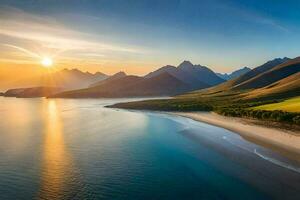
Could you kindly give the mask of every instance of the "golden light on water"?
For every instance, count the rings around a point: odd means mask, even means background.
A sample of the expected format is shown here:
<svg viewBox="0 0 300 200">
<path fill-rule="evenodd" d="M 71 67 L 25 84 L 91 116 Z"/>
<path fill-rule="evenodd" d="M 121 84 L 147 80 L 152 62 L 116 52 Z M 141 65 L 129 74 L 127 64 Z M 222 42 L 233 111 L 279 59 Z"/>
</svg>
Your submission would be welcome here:
<svg viewBox="0 0 300 200">
<path fill-rule="evenodd" d="M 41 63 L 43 66 L 44 67 L 49 68 L 53 66 L 53 62 L 52 58 L 48 57 L 44 57 L 41 61 Z"/>
<path fill-rule="evenodd" d="M 42 182 L 39 196 L 47 199 L 51 199 L 54 197 L 59 197 L 63 196 L 63 191 L 66 185 L 67 180 L 71 178 L 72 174 L 69 173 L 72 171 L 72 162 L 69 154 L 67 151 L 64 143 L 62 123 L 60 119 L 55 100 L 47 100 L 46 102 L 45 117 L 46 127 L 45 135 L 45 139 L 43 153 L 42 178 L 41 176 Z"/>
</svg>

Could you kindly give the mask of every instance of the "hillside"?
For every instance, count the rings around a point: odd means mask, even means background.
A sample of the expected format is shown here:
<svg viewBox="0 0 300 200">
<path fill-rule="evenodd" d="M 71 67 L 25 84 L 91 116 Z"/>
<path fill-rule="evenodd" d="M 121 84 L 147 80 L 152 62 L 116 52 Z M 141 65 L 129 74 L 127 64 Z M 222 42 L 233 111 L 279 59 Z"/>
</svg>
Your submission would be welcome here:
<svg viewBox="0 0 300 200">
<path fill-rule="evenodd" d="M 281 99 L 287 97 L 291 97 L 300 95 L 300 72 L 297 73 L 276 82 L 265 87 L 259 88 L 246 93 L 243 98 L 244 99 L 273 99 L 277 98 Z"/>
<path fill-rule="evenodd" d="M 205 98 L 203 97 L 216 98 L 230 97 L 239 101 L 260 100 L 266 100 L 287 98 L 295 96 L 299 93 L 299 83 L 300 61 L 299 57 L 294 59 L 290 59 L 280 64 L 274 66 L 270 65 L 273 64 L 280 63 L 278 59 L 273 60 L 266 63 L 235 79 L 226 82 L 217 86 L 206 89 L 205 90 L 195 91 L 180 96 L 180 98 Z M 280 60 L 282 61 L 286 60 L 285 58 Z"/>
<path fill-rule="evenodd" d="M 245 81 L 235 86 L 234 89 L 244 90 L 245 89 L 254 89 L 264 87 L 285 78 L 298 72 L 300 72 L 300 58 L 296 58 L 279 65 L 269 70 L 268 71 L 262 72 L 256 76 Z"/>
<path fill-rule="evenodd" d="M 225 93 L 230 92 L 231 94 L 234 90 L 238 92 L 242 89 L 252 89 L 250 88 L 242 88 L 237 86 L 241 86 L 248 81 L 257 77 L 264 73 L 265 73 L 279 65 L 291 60 L 292 59 L 288 58 L 284 57 L 285 58 L 277 58 L 269 61 L 259 66 L 254 68 L 250 71 L 234 79 L 232 79 L 216 86 L 208 88 L 204 90 L 198 91 L 194 91 L 194 92 L 187 95 L 191 95 L 199 96 L 204 95 L 219 95 L 225 92 Z M 268 81 L 272 83 L 272 80 Z M 254 85 L 255 87 L 255 82 Z"/>
</svg>

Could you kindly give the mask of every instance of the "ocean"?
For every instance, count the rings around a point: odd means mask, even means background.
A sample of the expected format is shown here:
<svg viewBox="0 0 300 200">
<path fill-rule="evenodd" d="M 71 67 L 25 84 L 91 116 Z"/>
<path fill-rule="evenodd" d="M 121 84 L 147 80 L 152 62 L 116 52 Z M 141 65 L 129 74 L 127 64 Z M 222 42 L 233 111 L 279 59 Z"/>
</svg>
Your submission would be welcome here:
<svg viewBox="0 0 300 200">
<path fill-rule="evenodd" d="M 300 199 L 300 170 L 299 165 L 271 150 L 245 140 L 237 134 L 230 131 L 186 118 L 155 112 L 132 111 L 107 108 L 103 106 L 122 101 L 129 101 L 133 99 L 56 99 L 36 98 L 28 99 L 0 97 L 0 199 L 6 200 L 15 199 L 120 199 L 173 199 L 245 199 Z"/>
</svg>

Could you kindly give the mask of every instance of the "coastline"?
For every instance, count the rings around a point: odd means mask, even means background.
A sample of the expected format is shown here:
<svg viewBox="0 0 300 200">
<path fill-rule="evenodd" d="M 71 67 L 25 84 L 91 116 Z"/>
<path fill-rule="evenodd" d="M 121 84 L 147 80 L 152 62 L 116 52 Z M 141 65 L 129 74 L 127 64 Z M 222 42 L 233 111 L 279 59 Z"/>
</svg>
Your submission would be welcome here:
<svg viewBox="0 0 300 200">
<path fill-rule="evenodd" d="M 196 121 L 202 122 L 223 128 L 238 134 L 245 139 L 249 141 L 263 146 L 271 149 L 287 157 L 300 163 L 300 131 L 291 131 L 268 127 L 259 125 L 249 120 L 241 118 L 225 117 L 212 112 L 167 112 L 167 113 L 192 119 Z"/>
</svg>

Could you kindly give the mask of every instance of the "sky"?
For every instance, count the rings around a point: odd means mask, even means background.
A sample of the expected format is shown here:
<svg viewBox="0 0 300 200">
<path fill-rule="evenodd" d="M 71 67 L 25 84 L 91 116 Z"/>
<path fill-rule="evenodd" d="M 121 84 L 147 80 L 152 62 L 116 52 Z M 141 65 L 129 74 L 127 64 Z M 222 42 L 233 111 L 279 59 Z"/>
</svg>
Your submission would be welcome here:
<svg viewBox="0 0 300 200">
<path fill-rule="evenodd" d="M 5 71 L 26 71 L 30 73 L 41 70 L 41 58 L 46 57 L 52 57 L 55 68 L 76 68 L 86 71 L 94 72 L 99 71 L 109 74 L 124 71 L 129 74 L 143 75 L 164 65 L 178 65 L 184 60 L 188 60 L 195 64 L 200 64 L 208 67 L 217 72 L 229 72 L 244 66 L 254 67 L 276 57 L 297 57 L 300 53 L 300 1 L 281 0 L 143 0 L 0 0 L 0 79 Z"/>
</svg>

